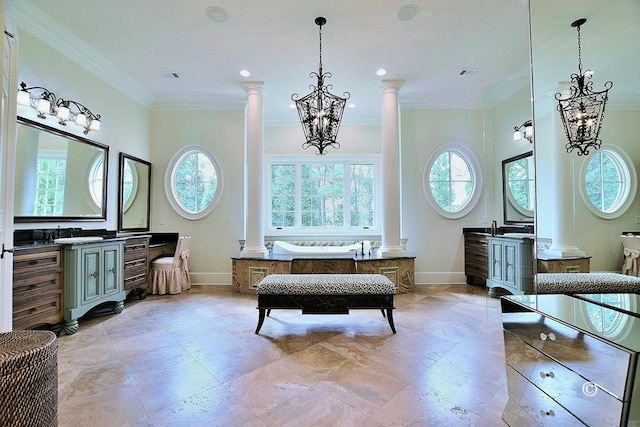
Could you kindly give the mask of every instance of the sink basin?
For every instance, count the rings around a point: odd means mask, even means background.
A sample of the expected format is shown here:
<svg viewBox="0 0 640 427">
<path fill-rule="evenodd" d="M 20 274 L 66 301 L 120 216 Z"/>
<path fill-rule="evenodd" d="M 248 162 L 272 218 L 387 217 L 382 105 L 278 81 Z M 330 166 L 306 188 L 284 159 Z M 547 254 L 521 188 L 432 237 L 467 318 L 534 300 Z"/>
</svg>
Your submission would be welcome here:
<svg viewBox="0 0 640 427">
<path fill-rule="evenodd" d="M 505 233 L 501 236 L 505 237 L 522 238 L 531 238 L 531 239 L 535 238 L 535 235 L 532 233 L 517 233 L 513 232 L 515 233 Z"/>
<path fill-rule="evenodd" d="M 87 243 L 90 242 L 102 241 L 104 237 L 96 236 L 84 236 L 82 237 L 76 237 L 58 238 L 54 240 L 54 243 L 61 244 Z"/>
</svg>

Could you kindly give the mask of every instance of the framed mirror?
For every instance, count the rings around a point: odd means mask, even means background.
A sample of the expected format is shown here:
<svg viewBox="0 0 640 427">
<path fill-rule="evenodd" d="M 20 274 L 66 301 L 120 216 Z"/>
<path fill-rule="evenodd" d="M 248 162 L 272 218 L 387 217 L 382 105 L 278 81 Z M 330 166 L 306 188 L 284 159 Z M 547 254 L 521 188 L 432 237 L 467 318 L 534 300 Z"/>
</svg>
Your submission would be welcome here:
<svg viewBox="0 0 640 427">
<path fill-rule="evenodd" d="M 18 116 L 16 152 L 16 173 L 14 203 L 15 223 L 65 221 L 106 221 L 108 162 L 109 147 L 82 137 L 68 133 Z"/>
<path fill-rule="evenodd" d="M 130 155 L 121 152 L 119 156 L 119 192 L 118 215 L 118 231 L 149 231 L 150 217 L 150 193 L 151 171 L 151 163 Z"/>
<path fill-rule="evenodd" d="M 533 157 L 533 152 L 529 151 L 520 155 L 509 158 L 502 161 L 503 199 L 504 224 L 533 224 L 534 220 L 535 202 L 535 171 Z"/>
</svg>

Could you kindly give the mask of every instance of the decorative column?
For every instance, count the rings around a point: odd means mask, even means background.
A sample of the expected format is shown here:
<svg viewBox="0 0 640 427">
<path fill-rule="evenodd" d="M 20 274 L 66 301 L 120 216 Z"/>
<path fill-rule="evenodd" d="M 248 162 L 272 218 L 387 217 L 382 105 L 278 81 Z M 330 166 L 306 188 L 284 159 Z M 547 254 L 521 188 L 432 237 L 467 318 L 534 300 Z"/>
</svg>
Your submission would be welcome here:
<svg viewBox="0 0 640 427">
<path fill-rule="evenodd" d="M 400 137 L 398 91 L 403 82 L 396 80 L 383 80 L 382 121 L 382 180 L 383 184 L 382 193 L 383 205 L 382 244 L 378 252 L 381 257 L 404 256 L 405 252 L 401 244 L 401 196 L 400 173 Z"/>
<path fill-rule="evenodd" d="M 575 212 L 575 186 L 573 181 L 574 171 L 574 154 L 568 154 L 565 149 L 566 137 L 559 114 L 556 109 L 557 101 L 553 98 L 553 107 L 551 113 L 551 141 L 553 149 L 552 154 L 552 165 L 551 169 L 553 182 L 556 189 L 553 202 L 552 244 L 544 253 L 547 257 L 560 258 L 579 256 L 584 256 L 585 252 L 580 250 L 575 244 L 574 218 Z M 560 82 L 556 92 L 562 92 L 564 97 L 569 95 L 569 82 Z"/>
<path fill-rule="evenodd" d="M 264 244 L 264 233 L 263 202 L 264 194 L 262 182 L 263 176 L 264 141 L 264 125 L 262 92 L 263 82 L 248 82 L 243 84 L 248 94 L 245 115 L 245 237 L 245 244 L 240 253 L 240 257 L 266 257 L 269 253 Z"/>
</svg>

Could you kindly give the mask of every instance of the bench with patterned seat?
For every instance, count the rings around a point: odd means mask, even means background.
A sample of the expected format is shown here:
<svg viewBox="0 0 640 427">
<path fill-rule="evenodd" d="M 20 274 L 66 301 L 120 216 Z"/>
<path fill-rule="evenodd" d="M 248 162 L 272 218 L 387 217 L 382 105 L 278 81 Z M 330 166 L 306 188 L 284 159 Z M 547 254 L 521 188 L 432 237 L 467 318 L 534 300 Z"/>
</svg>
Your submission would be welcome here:
<svg viewBox="0 0 640 427">
<path fill-rule="evenodd" d="M 535 293 L 540 294 L 566 294 L 587 293 L 591 294 L 596 293 L 633 293 L 640 294 L 640 277 L 631 276 L 618 273 L 600 272 L 594 273 L 538 273 L 535 277 Z"/>
<path fill-rule="evenodd" d="M 255 333 L 258 334 L 267 315 L 268 317 L 272 309 L 301 309 L 303 314 L 349 314 L 349 309 L 380 309 L 388 321 L 392 331 L 396 334 L 392 313 L 396 288 L 392 281 L 384 275 L 378 274 L 273 274 L 265 277 L 257 286 L 256 291 L 258 298 L 259 319 Z"/>
</svg>

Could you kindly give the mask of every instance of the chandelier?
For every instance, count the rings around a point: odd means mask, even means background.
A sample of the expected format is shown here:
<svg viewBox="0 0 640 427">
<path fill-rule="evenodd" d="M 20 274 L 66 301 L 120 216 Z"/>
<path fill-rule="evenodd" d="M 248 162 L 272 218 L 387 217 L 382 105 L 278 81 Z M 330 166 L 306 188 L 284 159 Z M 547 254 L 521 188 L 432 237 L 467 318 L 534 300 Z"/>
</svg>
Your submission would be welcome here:
<svg viewBox="0 0 640 427">
<path fill-rule="evenodd" d="M 326 24 L 326 19 L 322 17 L 317 17 L 314 22 L 319 26 L 319 71 L 310 73 L 310 78 L 317 78 L 317 86 L 309 85 L 312 92 L 300 99 L 296 92 L 290 97 L 295 103 L 305 135 L 306 141 L 303 145 L 304 150 L 311 146 L 316 147 L 316 154 L 321 155 L 325 154 L 325 149 L 330 146 L 336 148 L 341 147 L 336 139 L 345 105 L 350 96 L 349 92 L 343 92 L 343 98 L 330 93 L 331 84 L 325 85 L 324 80 L 333 76 L 328 72 L 323 72 L 322 61 L 322 26 Z"/>
<path fill-rule="evenodd" d="M 564 145 L 568 154 L 577 149 L 578 156 L 588 155 L 591 147 L 596 150 L 600 148 L 602 142 L 599 137 L 609 90 L 613 85 L 612 81 L 605 82 L 603 91 L 592 91 L 593 82 L 584 80 L 592 78 L 593 72 L 590 70 L 582 71 L 580 27 L 587 21 L 584 17 L 573 22 L 571 26 L 577 29 L 578 63 L 578 73 L 571 75 L 570 95 L 563 97 L 562 93 L 556 93 L 555 97 L 558 102 L 557 108 L 560 114 L 568 142 Z"/>
<path fill-rule="evenodd" d="M 22 82 L 17 93 L 17 104 L 35 109 L 39 118 L 45 120 L 47 115 L 54 116 L 58 119 L 60 125 L 66 126 L 67 122 L 71 122 L 83 128 L 85 135 L 92 131 L 96 131 L 100 129 L 101 121 L 100 115 L 96 115 L 83 105 L 76 101 L 59 98 L 51 91 L 43 87 L 27 87 L 26 83 Z M 39 92 L 38 96 L 34 93 Z"/>
</svg>

